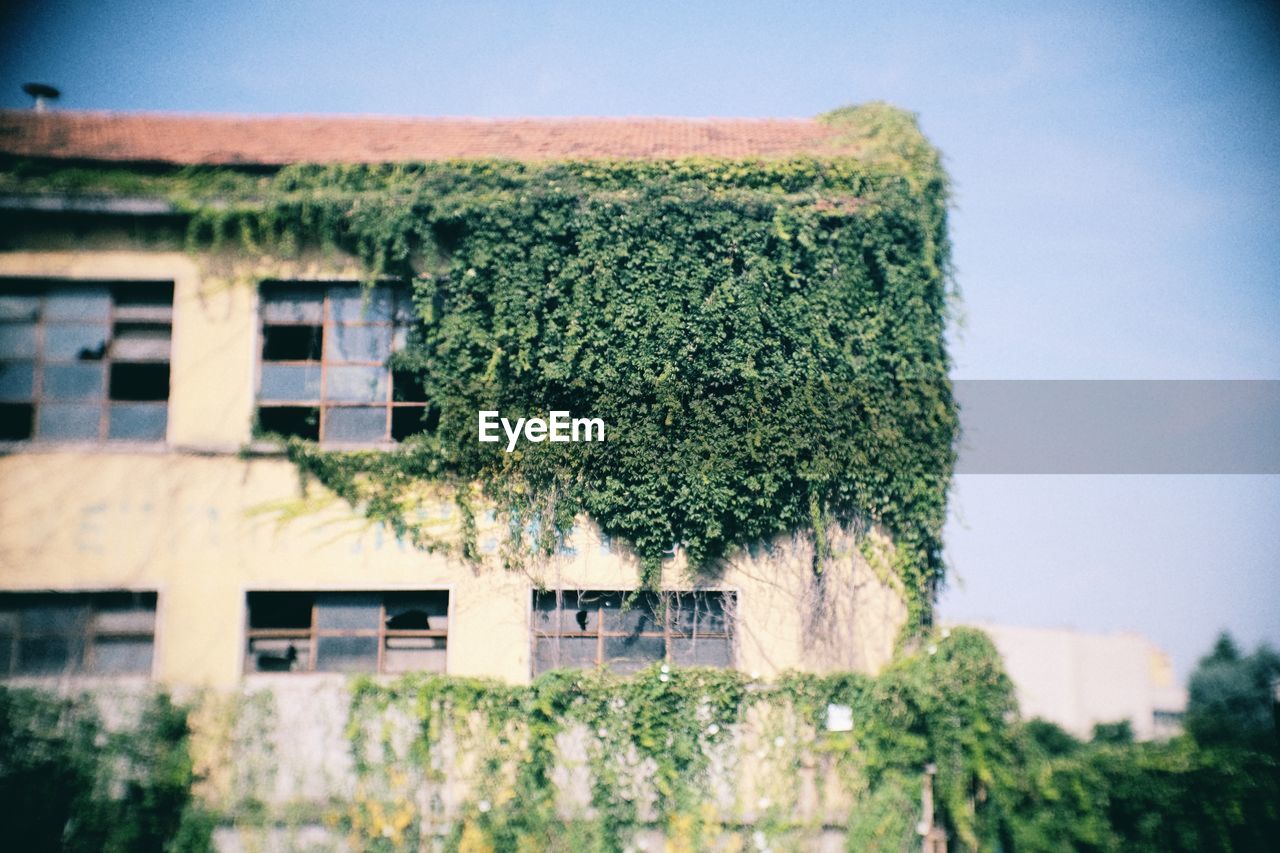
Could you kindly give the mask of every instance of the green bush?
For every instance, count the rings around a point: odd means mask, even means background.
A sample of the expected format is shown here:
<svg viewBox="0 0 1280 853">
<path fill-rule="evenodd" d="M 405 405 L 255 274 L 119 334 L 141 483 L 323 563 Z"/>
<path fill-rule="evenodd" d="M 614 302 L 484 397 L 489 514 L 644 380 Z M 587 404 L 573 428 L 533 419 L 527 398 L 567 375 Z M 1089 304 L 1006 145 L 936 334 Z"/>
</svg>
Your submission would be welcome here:
<svg viewBox="0 0 1280 853">
<path fill-rule="evenodd" d="M 35 690 L 0 688 L 0 801 L 6 814 L 3 828 L 9 849 L 28 851 L 200 851 L 209 849 L 212 821 L 191 804 L 191 786 L 194 780 L 189 754 L 186 710 L 161 693 L 148 698 L 138 717 L 128 729 L 106 729 L 91 697 L 65 699 Z"/>
</svg>

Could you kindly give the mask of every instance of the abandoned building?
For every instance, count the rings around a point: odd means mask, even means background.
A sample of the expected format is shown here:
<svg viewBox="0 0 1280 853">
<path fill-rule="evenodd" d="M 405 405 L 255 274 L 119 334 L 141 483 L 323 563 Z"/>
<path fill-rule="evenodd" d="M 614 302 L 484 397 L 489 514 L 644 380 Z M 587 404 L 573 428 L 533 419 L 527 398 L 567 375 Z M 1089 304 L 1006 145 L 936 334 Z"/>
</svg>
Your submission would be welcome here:
<svg viewBox="0 0 1280 853">
<path fill-rule="evenodd" d="M 535 815 L 555 838 L 559 821 L 654 843 L 719 819 L 739 841 L 775 831 L 839 846 L 865 787 L 855 751 L 821 745 L 854 730 L 850 681 L 886 667 L 907 630 L 925 625 L 936 583 L 954 426 L 943 338 L 946 296 L 945 175 L 911 116 L 881 104 L 811 120 L 251 118 L 46 112 L 0 112 L 0 682 L 76 691 L 136 708 L 139 694 L 190 697 L 192 791 L 218 822 L 214 843 L 225 850 L 308 847 L 422 849 L 473 833 L 501 813 Z M 537 523 L 453 486 L 410 475 L 402 492 L 370 494 L 304 466 L 298 451 L 377 466 L 407 458 L 447 416 L 402 363 L 437 317 L 423 276 L 464 283 L 493 274 L 525 258 L 502 250 L 516 226 L 493 211 L 494 191 L 520 209 L 525 187 L 563 175 L 581 182 L 537 212 L 552 223 L 519 252 L 562 251 L 563 211 L 594 205 L 596 262 L 574 285 L 586 301 L 617 285 L 608 255 L 615 221 L 646 231 L 692 216 L 645 257 L 650 311 L 669 313 L 680 353 L 651 375 L 660 384 L 682 357 L 717 365 L 743 315 L 734 298 L 793 307 L 799 333 L 782 348 L 775 320 L 754 314 L 756 340 L 784 367 L 802 350 L 808 366 L 729 412 L 753 423 L 771 406 L 791 406 L 772 436 L 751 436 L 752 423 L 733 423 L 717 440 L 741 449 L 741 469 L 686 451 L 681 463 L 747 502 L 730 526 L 766 505 L 752 489 L 800 489 L 823 478 L 839 516 L 810 493 L 716 554 L 713 571 L 679 538 L 613 536 L 586 511 L 556 519 L 556 540 L 526 560 L 511 561 L 512 542 L 538 538 Z M 337 215 L 370 227 L 431 206 L 437 189 L 487 229 L 494 250 L 385 271 L 359 241 L 265 246 L 249 231 L 224 233 L 237 212 L 286 184 L 291 214 L 311 222 L 310 197 L 369 178 L 375 187 Z M 684 712 L 647 723 L 670 730 L 627 740 L 613 720 L 640 713 L 619 694 L 546 729 L 535 761 L 532 728 L 503 697 L 578 689 L 590 678 L 614 691 L 721 684 L 720 705 L 691 686 Z M 695 280 L 693 304 L 713 316 L 711 342 L 679 340 L 684 320 L 668 306 L 667 267 Z M 833 674 L 843 697 L 798 711 L 787 674 Z M 602 340 L 623 326 L 649 335 L 640 306 L 613 294 Z M 707 386 L 724 401 L 760 365 L 741 355 Z M 642 440 L 638 454 L 663 478 L 661 429 Z M 832 387 L 866 376 L 880 397 L 851 402 Z M 628 439 L 624 425 L 602 422 L 588 453 Z M 404 179 L 422 204 L 404 206 L 376 181 Z M 502 407 L 468 399 L 451 414 L 475 430 L 478 412 Z M 738 252 L 750 216 L 756 268 Z M 678 735 L 694 745 L 689 761 L 666 755 Z M 810 458 L 785 456 L 808 432 L 815 436 Z M 565 400 L 523 400 L 533 412 L 563 409 Z M 920 807 L 908 797 L 902 824 L 913 831 Z M 463 455 L 480 446 L 474 431 L 452 447 Z M 465 693 L 487 708 L 451 704 Z M 628 510 L 625 488 L 608 499 Z"/>
<path fill-rule="evenodd" d="M 151 678 L 165 684 L 229 687 L 259 674 L 434 672 L 525 682 L 547 668 L 603 665 L 625 672 L 659 661 L 726 667 L 769 676 L 788 670 L 875 670 L 887 660 L 907 615 L 900 590 L 849 541 L 833 541 L 832 576 L 842 579 L 837 632 L 816 632 L 806 613 L 813 545 L 798 538 L 736 555 L 714 582 L 691 580 L 676 554 L 664 569 L 663 590 L 622 606 L 639 582 L 636 560 L 582 518 L 558 553 L 526 572 L 480 571 L 445 554 L 422 552 L 330 495 L 300 492 L 298 471 L 261 433 L 302 436 L 333 448 L 390 448 L 421 424 L 425 403 L 386 363 L 403 342 L 411 314 L 405 289 L 387 281 L 366 293 L 359 264 L 340 255 L 267 262 L 241 249 L 183 249 L 184 212 L 170 202 L 126 193 L 103 197 L 50 189 L 37 195 L 10 192 L 0 199 L 0 442 L 0 676 L 12 678 Z M 265 176 L 290 163 L 468 160 L 773 158 L 839 151 L 834 130 L 813 120 L 584 120 L 510 121 L 175 117 L 47 112 L 0 116 L 0 154 L 8 161 L 66 165 L 223 166 Z M 458 523 L 452 502 L 444 498 L 421 514 L 441 530 Z M 491 513 L 477 521 L 481 557 L 500 547 Z"/>
</svg>

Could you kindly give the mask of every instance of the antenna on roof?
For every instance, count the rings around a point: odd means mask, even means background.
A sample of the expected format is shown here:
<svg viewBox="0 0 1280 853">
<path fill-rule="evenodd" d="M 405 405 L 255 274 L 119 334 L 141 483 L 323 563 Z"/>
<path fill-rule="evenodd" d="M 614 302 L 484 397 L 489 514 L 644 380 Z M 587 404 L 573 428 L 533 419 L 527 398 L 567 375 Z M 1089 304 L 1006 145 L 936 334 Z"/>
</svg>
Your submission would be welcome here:
<svg viewBox="0 0 1280 853">
<path fill-rule="evenodd" d="M 56 88 L 46 84 L 35 82 L 29 82 L 22 86 L 23 91 L 34 99 L 33 109 L 37 112 L 43 112 L 47 109 L 46 100 L 54 100 L 60 97 L 60 91 Z"/>
</svg>

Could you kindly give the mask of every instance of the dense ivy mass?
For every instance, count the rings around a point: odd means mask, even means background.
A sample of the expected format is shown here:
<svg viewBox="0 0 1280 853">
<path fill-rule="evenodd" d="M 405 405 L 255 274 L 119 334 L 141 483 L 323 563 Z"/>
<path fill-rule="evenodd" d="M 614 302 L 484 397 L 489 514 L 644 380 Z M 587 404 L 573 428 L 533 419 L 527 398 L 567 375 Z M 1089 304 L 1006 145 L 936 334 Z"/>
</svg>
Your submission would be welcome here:
<svg viewBox="0 0 1280 853">
<path fill-rule="evenodd" d="M 192 212 L 191 239 L 202 248 L 235 239 L 267 255 L 318 241 L 356 252 L 374 275 L 412 280 L 422 323 L 400 366 L 417 373 L 432 404 L 421 435 L 395 454 L 326 454 L 295 444 L 293 457 L 337 491 L 405 533 L 402 490 L 417 478 L 480 484 L 522 534 L 529 530 L 545 549 L 577 513 L 587 513 L 609 534 L 631 542 L 652 581 L 664 553 L 680 545 L 695 565 L 707 566 L 737 546 L 796 531 L 812 531 L 820 544 L 828 523 L 856 518 L 882 523 L 897 539 L 903 580 L 922 620 L 941 574 L 940 541 L 956 426 L 943 339 L 947 299 L 946 185 L 937 157 L 908 114 L 877 103 L 827 115 L 863 154 L 744 162 L 725 160 L 435 163 L 386 166 L 294 166 L 262 179 L 218 171 L 113 180 L 134 192 L 159 188 Z M 512 420 L 557 409 L 605 419 L 608 439 L 604 444 L 524 444 L 514 453 L 476 440 L 477 410 L 496 409 Z M 103 180 L 44 174 L 43 187 Z"/>
</svg>

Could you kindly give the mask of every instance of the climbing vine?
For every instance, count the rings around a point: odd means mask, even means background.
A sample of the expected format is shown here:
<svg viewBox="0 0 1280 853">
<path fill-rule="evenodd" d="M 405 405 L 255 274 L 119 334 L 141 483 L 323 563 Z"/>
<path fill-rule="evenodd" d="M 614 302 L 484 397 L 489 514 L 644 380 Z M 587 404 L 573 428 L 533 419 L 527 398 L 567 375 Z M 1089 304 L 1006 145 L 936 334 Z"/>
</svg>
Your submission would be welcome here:
<svg viewBox="0 0 1280 853">
<path fill-rule="evenodd" d="M 828 522 L 868 517 L 892 532 L 898 549 L 894 563 L 918 622 L 925 623 L 942 573 L 941 536 L 956 427 L 943 335 L 948 301 L 947 183 L 938 158 L 910 115 L 873 103 L 824 116 L 860 153 L 771 160 L 572 161 L 541 163 L 478 161 L 364 165 L 293 165 L 266 176 L 231 169 L 75 170 L 28 162 L 4 163 L 3 190 L 163 195 L 188 217 L 187 240 L 192 250 L 280 257 L 320 247 L 359 257 L 370 277 L 411 282 L 417 315 L 413 337 L 394 366 L 418 377 L 430 405 L 420 432 L 392 453 L 336 453 L 293 441 L 287 451 L 303 471 L 422 547 L 452 547 L 474 555 L 473 525 L 456 541 L 441 543 L 413 524 L 414 491 L 423 481 L 453 486 L 465 520 L 474 516 L 475 483 L 527 550 L 551 550 L 576 515 L 584 514 L 635 550 L 646 581 L 655 584 L 663 557 L 678 546 L 695 566 L 710 566 L 740 546 L 803 530 L 819 539 Z M 606 442 L 524 444 L 514 451 L 476 441 L 477 412 L 484 408 L 514 420 L 558 409 L 605 420 Z"/>
<path fill-rule="evenodd" d="M 360 846 L 408 849 L 430 834 L 450 833 L 449 849 L 564 849 L 566 833 L 575 839 L 574 849 L 621 850 L 648 827 L 658 828 L 672 849 L 708 849 L 736 834 L 761 834 L 767 842 L 810 839 L 836 814 L 851 815 L 850 837 L 886 838 L 911 832 L 919 816 L 919 774 L 927 762 L 938 763 L 936 786 L 941 818 L 968 847 L 989 830 L 984 811 L 971 808 L 973 790 L 1006 785 L 1014 763 L 1012 687 L 989 640 L 975 631 L 933 634 L 929 645 L 897 660 L 881 676 L 790 674 L 775 682 L 762 682 L 737 671 L 654 666 L 627 678 L 599 670 L 550 672 L 527 686 L 433 675 L 409 676 L 388 684 L 362 678 L 354 685 L 349 732 L 365 797 L 350 806 L 345 825 Z M 845 706 L 854 725 L 850 731 L 828 731 L 828 707 Z M 451 812 L 430 804 L 436 792 L 461 795 Z"/>
</svg>

